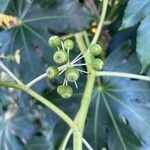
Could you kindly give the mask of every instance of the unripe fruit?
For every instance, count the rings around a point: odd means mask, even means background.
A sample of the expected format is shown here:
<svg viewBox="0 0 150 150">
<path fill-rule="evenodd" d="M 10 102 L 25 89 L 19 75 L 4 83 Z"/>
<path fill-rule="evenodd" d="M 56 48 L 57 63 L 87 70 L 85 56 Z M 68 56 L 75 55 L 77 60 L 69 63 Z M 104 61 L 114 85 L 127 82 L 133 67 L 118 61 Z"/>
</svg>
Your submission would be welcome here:
<svg viewBox="0 0 150 150">
<path fill-rule="evenodd" d="M 5 58 L 9 61 L 15 61 L 15 56 L 13 55 L 9 55 Z"/>
<path fill-rule="evenodd" d="M 55 52 L 53 57 L 53 61 L 54 59 L 55 63 L 60 64 L 62 65 L 67 63 L 69 59 L 69 56 L 67 52 L 62 50 L 59 50 Z"/>
<path fill-rule="evenodd" d="M 103 61 L 101 59 L 95 58 L 97 59 L 92 60 L 92 65 L 91 63 L 92 68 L 99 71 L 100 70 L 103 68 Z"/>
<path fill-rule="evenodd" d="M 56 36 L 51 36 L 53 37 L 50 37 L 48 41 L 49 45 L 53 48 L 56 48 L 60 46 L 61 45 L 61 41 L 60 37 Z"/>
<path fill-rule="evenodd" d="M 64 47 L 67 51 L 69 49 L 70 50 L 74 48 L 74 42 L 72 40 L 68 39 L 64 41 Z"/>
<path fill-rule="evenodd" d="M 96 56 L 100 55 L 101 51 L 102 53 L 102 49 L 98 44 L 94 44 L 92 45 L 91 45 L 89 49 L 91 54 L 94 56 Z"/>
<path fill-rule="evenodd" d="M 53 79 L 57 77 L 59 73 L 59 72 L 58 68 L 57 68 L 53 66 L 49 66 L 46 71 L 47 76 L 51 79 Z"/>
<path fill-rule="evenodd" d="M 59 87 L 58 85 L 57 92 L 61 97 L 65 99 L 69 98 L 73 95 L 73 91 L 71 87 L 69 86 L 64 85 L 60 85 Z"/>
<path fill-rule="evenodd" d="M 65 76 L 68 81 L 72 82 L 76 82 L 79 78 L 80 75 L 78 70 L 76 68 L 70 67 L 72 68 L 68 68 L 65 72 Z"/>
</svg>

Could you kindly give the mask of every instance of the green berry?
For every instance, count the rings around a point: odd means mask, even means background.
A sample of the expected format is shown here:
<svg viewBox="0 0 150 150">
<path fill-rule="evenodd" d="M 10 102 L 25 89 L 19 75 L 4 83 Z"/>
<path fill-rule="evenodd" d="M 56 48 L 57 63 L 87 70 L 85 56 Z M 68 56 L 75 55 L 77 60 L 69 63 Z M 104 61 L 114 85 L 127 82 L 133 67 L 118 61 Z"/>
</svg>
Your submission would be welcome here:
<svg viewBox="0 0 150 150">
<path fill-rule="evenodd" d="M 67 52 L 62 50 L 59 50 L 55 52 L 53 57 L 53 61 L 54 59 L 55 63 L 60 64 L 62 65 L 67 63 L 69 59 L 69 56 Z"/>
<path fill-rule="evenodd" d="M 47 76 L 51 79 L 53 79 L 57 77 L 59 73 L 59 72 L 58 68 L 57 68 L 53 66 L 49 66 L 46 71 Z"/>
<path fill-rule="evenodd" d="M 74 42 L 72 40 L 68 39 L 64 41 L 64 47 L 67 51 L 69 49 L 70 50 L 74 48 Z"/>
<path fill-rule="evenodd" d="M 9 61 L 15 61 L 15 56 L 13 55 L 9 55 L 5 58 Z"/>
<path fill-rule="evenodd" d="M 61 45 L 61 41 L 60 37 L 56 36 L 51 36 L 53 37 L 50 37 L 48 41 L 49 45 L 53 48 L 56 48 L 60 46 Z"/>
<path fill-rule="evenodd" d="M 65 99 L 69 98 L 73 95 L 73 91 L 71 87 L 69 86 L 64 85 L 60 85 L 59 87 L 58 85 L 57 92 L 61 97 Z"/>
<path fill-rule="evenodd" d="M 97 59 L 92 60 L 92 64 L 91 64 L 93 69 L 97 70 L 101 70 L 103 67 L 103 61 L 101 59 L 95 58 Z"/>
<path fill-rule="evenodd" d="M 98 44 L 94 44 L 92 45 L 91 45 L 89 49 L 91 54 L 94 56 L 96 56 L 100 55 L 101 51 L 102 53 L 102 49 Z"/>
<path fill-rule="evenodd" d="M 80 75 L 78 70 L 76 68 L 70 67 L 72 68 L 68 68 L 65 72 L 65 76 L 68 81 L 72 82 L 76 82 L 79 78 Z"/>
</svg>

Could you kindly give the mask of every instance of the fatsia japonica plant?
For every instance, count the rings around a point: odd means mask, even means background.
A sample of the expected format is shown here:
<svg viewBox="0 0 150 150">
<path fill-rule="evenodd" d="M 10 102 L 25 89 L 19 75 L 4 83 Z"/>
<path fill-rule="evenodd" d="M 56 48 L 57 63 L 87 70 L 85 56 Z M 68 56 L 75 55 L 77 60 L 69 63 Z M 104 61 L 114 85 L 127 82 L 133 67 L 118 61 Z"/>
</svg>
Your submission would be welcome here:
<svg viewBox="0 0 150 150">
<path fill-rule="evenodd" d="M 149 75 L 150 55 L 150 0 L 79 0 L 0 0 L 0 150 L 7 150 L 85 150 L 150 150 L 150 79 Z"/>
</svg>

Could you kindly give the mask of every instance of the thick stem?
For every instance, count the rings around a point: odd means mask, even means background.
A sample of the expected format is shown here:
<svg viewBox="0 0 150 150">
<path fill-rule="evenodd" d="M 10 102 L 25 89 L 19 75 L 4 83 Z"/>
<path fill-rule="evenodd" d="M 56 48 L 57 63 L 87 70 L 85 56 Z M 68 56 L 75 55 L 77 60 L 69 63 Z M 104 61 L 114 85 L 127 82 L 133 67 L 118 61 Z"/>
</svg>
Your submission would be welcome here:
<svg viewBox="0 0 150 150">
<path fill-rule="evenodd" d="M 98 76 L 106 76 L 119 77 L 130 78 L 137 79 L 141 80 L 148 81 L 150 82 L 150 77 L 149 76 L 145 76 L 141 75 L 128 73 L 122 72 L 118 72 L 104 71 L 99 71 L 101 72 L 96 72 L 95 75 Z"/>
<path fill-rule="evenodd" d="M 87 78 L 87 81 L 83 96 L 81 101 L 81 105 L 78 113 L 76 117 L 75 122 L 77 122 L 80 129 L 82 133 L 83 133 L 85 122 L 87 115 L 91 99 L 91 97 L 94 85 L 95 79 L 95 72 L 91 67 L 91 65 L 88 65 L 87 68 L 89 74 Z M 108 2 L 108 0 L 103 0 L 103 8 L 102 13 L 99 24 L 97 30 L 97 31 L 91 43 L 92 44 L 96 43 L 99 38 L 102 28 L 103 24 L 106 14 Z M 81 34 L 77 34 L 76 36 L 76 40 L 78 44 L 79 48 L 81 51 L 85 49 L 86 47 L 84 43 L 83 38 Z M 86 64 L 91 64 L 91 56 L 89 52 L 85 57 L 85 60 Z"/>
<path fill-rule="evenodd" d="M 79 110 L 75 118 L 75 121 L 78 125 L 82 133 L 83 135 L 83 133 L 85 122 L 87 115 L 91 99 L 92 91 L 94 86 L 95 78 L 95 72 L 92 68 L 90 64 L 91 64 L 91 56 L 89 52 L 84 58 L 87 65 L 87 70 L 89 74 L 87 78 L 87 81 L 83 96 L 81 101 L 81 105 Z M 91 43 L 92 44 L 96 43 L 99 38 L 102 28 L 103 24 L 106 14 L 108 2 L 108 0 L 103 0 L 103 6 L 102 13 L 97 30 L 97 31 Z M 80 50 L 82 51 L 87 48 L 86 47 L 84 42 L 82 33 L 79 33 L 75 35 L 76 41 Z M 65 138 L 66 140 L 66 137 Z M 63 146 L 63 143 L 62 144 Z"/>
<path fill-rule="evenodd" d="M 37 93 L 30 89 L 27 89 L 25 85 L 20 85 L 15 83 L 4 81 L 0 81 L 0 86 L 6 87 L 10 88 L 9 87 L 24 91 L 25 92 L 34 98 L 41 103 L 46 106 L 59 116 L 59 117 L 67 123 L 73 131 L 73 132 L 75 131 L 79 131 L 78 126 L 73 122 L 71 118 L 60 109 L 48 100 L 43 97 Z"/>
<path fill-rule="evenodd" d="M 96 34 L 95 34 L 93 39 L 91 43 L 92 44 L 96 43 L 99 38 L 100 34 L 102 30 L 103 25 L 105 18 L 107 10 L 108 2 L 108 0 L 103 0 L 102 12 L 99 23 L 97 29 Z"/>
<path fill-rule="evenodd" d="M 80 131 L 77 131 L 73 132 L 73 150 L 82 150 L 82 133 Z"/>
</svg>

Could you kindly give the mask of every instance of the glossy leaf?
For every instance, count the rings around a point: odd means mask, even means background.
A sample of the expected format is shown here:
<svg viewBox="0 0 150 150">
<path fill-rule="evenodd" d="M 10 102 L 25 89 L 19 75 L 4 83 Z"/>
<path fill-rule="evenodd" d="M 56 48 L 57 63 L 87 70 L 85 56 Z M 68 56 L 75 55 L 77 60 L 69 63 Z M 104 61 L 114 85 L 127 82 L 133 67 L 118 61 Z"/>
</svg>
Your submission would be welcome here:
<svg viewBox="0 0 150 150">
<path fill-rule="evenodd" d="M 150 15 L 149 15 L 143 20 L 142 21 L 138 29 L 137 34 L 137 48 L 136 50 L 138 54 L 140 60 L 142 64 L 142 70 L 144 70 L 150 63 L 150 48 L 149 50 L 150 41 L 149 36 L 150 38 L 150 29 L 149 31 L 150 23 Z"/>
<path fill-rule="evenodd" d="M 123 28 L 127 28 L 133 26 L 142 20 L 146 15 L 150 13 L 150 0 L 129 0 L 129 1 L 126 8 L 123 20 L 122 27 Z"/>
</svg>

